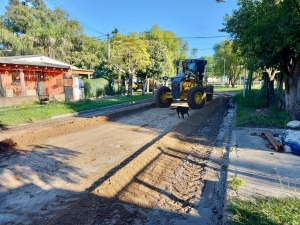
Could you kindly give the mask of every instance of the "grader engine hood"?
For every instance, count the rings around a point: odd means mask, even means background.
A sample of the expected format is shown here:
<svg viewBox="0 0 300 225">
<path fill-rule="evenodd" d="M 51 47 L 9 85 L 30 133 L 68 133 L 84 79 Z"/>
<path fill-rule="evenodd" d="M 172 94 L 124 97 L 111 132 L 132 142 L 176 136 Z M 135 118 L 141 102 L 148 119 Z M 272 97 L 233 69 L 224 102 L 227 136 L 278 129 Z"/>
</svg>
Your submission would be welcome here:
<svg viewBox="0 0 300 225">
<path fill-rule="evenodd" d="M 182 83 L 185 79 L 184 75 L 186 74 L 182 73 L 178 73 L 174 79 L 173 77 L 172 84 L 172 98 L 174 99 L 178 99 L 180 98 L 181 88 L 182 88 L 181 81 Z"/>
</svg>

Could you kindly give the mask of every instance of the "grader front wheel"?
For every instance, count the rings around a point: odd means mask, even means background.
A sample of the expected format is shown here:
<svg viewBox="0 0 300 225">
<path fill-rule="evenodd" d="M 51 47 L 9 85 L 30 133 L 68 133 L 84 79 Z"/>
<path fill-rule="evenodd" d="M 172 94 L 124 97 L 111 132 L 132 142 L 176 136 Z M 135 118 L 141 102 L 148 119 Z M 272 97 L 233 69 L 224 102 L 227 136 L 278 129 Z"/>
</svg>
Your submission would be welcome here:
<svg viewBox="0 0 300 225">
<path fill-rule="evenodd" d="M 173 100 L 170 96 L 171 90 L 169 87 L 163 86 L 159 88 L 154 92 L 154 101 L 157 106 L 161 108 L 165 108 L 170 106 L 172 104 Z"/>
<path fill-rule="evenodd" d="M 206 101 L 204 89 L 200 87 L 194 87 L 190 89 L 187 94 L 187 100 L 188 104 L 191 109 L 199 109 L 203 107 L 205 105 Z"/>
</svg>

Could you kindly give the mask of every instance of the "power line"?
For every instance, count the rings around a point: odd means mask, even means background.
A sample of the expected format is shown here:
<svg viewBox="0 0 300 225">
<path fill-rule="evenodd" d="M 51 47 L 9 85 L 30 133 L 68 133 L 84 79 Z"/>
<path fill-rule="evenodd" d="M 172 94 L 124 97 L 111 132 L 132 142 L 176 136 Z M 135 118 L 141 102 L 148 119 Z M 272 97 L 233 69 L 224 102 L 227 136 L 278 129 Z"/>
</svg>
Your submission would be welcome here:
<svg viewBox="0 0 300 225">
<path fill-rule="evenodd" d="M 45 0 L 49 3 L 55 7 L 59 8 L 61 10 L 71 17 L 72 18 L 78 21 L 81 25 L 89 30 L 94 32 L 95 33 L 106 34 L 90 27 L 83 22 L 82 20 L 77 17 L 74 16 L 67 12 L 67 10 L 61 5 L 53 0 Z"/>
<path fill-rule="evenodd" d="M 228 36 L 207 36 L 205 37 L 181 37 L 184 39 L 204 39 L 213 38 L 230 37 Z"/>
<path fill-rule="evenodd" d="M 190 49 L 186 49 L 189 50 L 203 50 L 214 49 L 212 48 L 205 48 L 201 49 L 194 48 Z"/>
<path fill-rule="evenodd" d="M 219 38 L 230 37 L 228 36 L 204 36 L 200 37 L 194 36 L 196 37 L 167 37 L 169 38 L 164 37 L 160 38 L 161 37 L 153 37 L 155 38 L 151 37 L 150 39 L 208 39 L 215 38 Z M 148 38 L 143 38 L 141 39 L 145 39 L 149 40 Z"/>
</svg>

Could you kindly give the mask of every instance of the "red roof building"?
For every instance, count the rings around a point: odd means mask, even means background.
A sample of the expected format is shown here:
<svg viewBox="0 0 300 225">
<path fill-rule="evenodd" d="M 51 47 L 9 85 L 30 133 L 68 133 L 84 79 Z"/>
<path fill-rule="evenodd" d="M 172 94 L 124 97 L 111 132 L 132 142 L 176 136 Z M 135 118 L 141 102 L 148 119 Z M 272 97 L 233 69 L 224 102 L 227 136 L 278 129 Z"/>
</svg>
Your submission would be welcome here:
<svg viewBox="0 0 300 225">
<path fill-rule="evenodd" d="M 7 102 L 16 102 L 18 105 L 19 100 L 23 99 L 22 103 L 33 99 L 38 100 L 42 97 L 48 96 L 49 100 L 55 100 L 59 101 L 70 100 L 78 100 L 78 96 L 66 96 L 66 88 L 74 88 L 74 85 L 78 84 L 78 76 L 85 76 L 89 78 L 93 75 L 93 70 L 83 70 L 66 63 L 41 55 L 25 55 L 27 56 L 22 56 L 0 57 L 0 106 L 13 105 Z M 10 98 L 17 98 L 18 101 L 15 101 Z"/>
</svg>

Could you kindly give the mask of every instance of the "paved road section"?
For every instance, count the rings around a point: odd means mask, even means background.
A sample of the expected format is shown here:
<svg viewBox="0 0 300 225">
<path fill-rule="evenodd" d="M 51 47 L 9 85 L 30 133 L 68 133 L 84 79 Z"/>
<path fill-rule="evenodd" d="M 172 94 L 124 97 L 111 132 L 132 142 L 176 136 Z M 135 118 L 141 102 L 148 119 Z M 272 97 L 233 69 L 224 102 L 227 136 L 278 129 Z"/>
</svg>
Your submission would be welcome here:
<svg viewBox="0 0 300 225">
<path fill-rule="evenodd" d="M 229 189 L 228 194 L 229 197 L 236 196 L 249 199 L 256 197 L 280 197 L 293 196 L 300 197 L 300 157 L 292 154 L 293 153 L 280 153 L 273 149 L 267 148 L 266 145 L 269 141 L 259 136 L 263 131 L 268 130 L 274 134 L 278 134 L 284 130 L 277 129 L 257 128 L 235 128 L 232 133 L 229 163 L 228 178 L 229 180 L 236 175 L 246 181 L 246 185 L 242 186 L 238 193 Z"/>
</svg>

